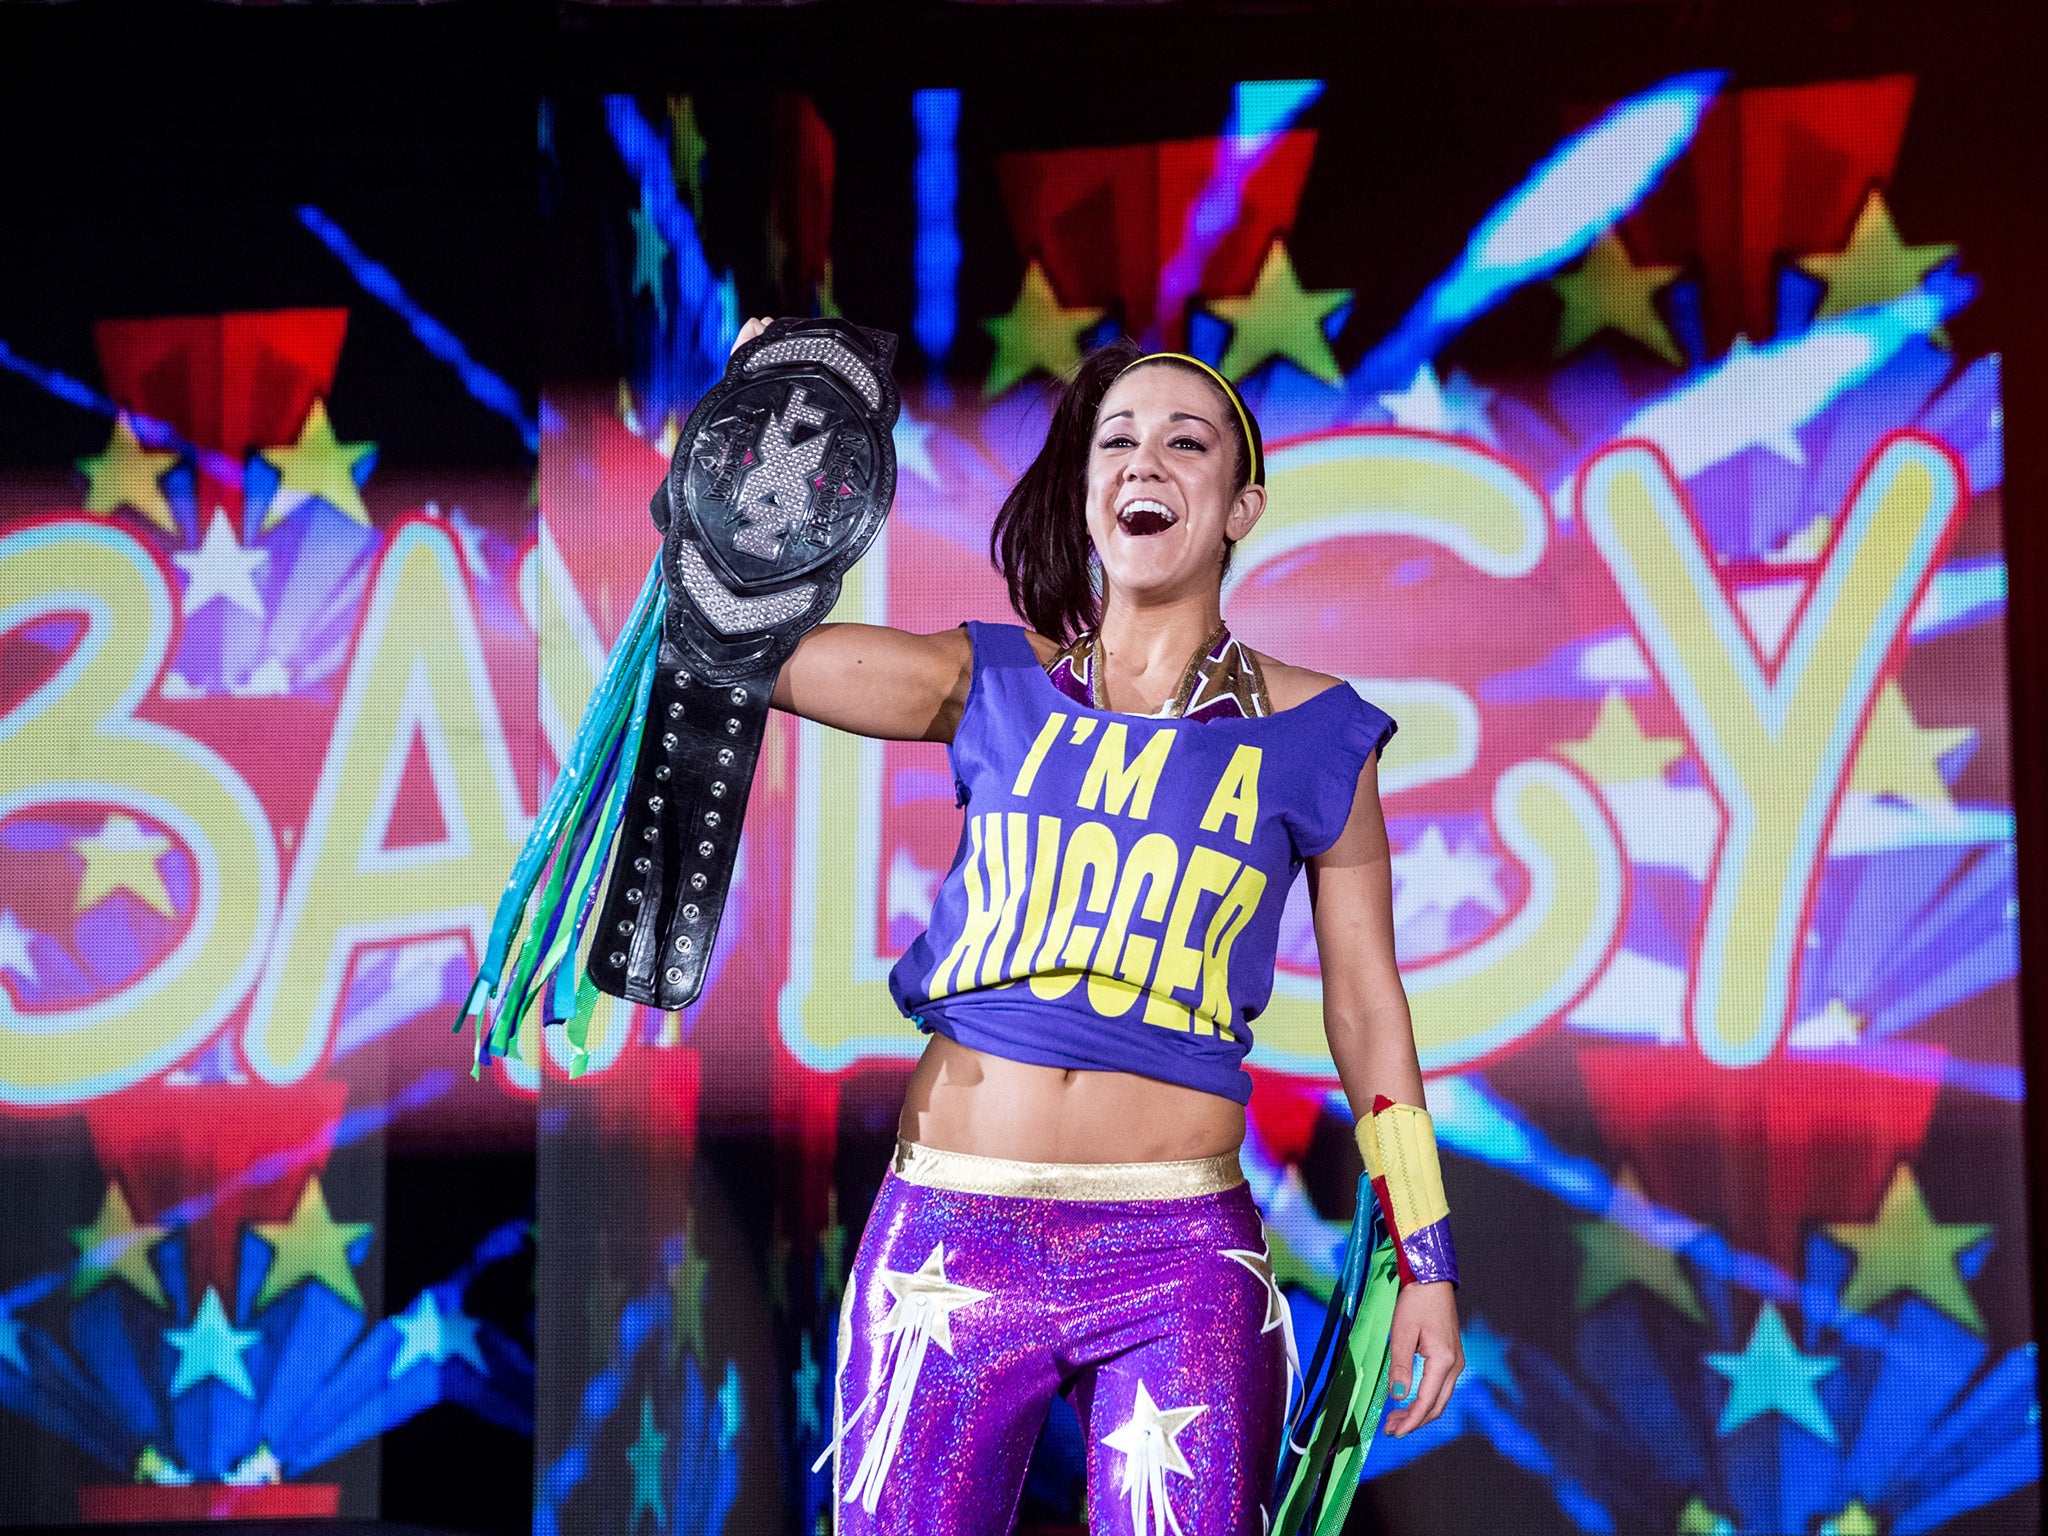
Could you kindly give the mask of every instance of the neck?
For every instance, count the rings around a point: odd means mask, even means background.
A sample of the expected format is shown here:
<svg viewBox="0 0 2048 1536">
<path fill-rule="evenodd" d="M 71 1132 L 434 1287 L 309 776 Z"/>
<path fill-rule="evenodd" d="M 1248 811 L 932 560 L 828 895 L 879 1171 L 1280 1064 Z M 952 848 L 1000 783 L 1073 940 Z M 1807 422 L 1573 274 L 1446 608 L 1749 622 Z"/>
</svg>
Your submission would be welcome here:
<svg viewBox="0 0 2048 1536">
<path fill-rule="evenodd" d="M 1219 591 L 1211 589 L 1201 594 L 1158 603 L 1137 602 L 1113 588 L 1106 593 L 1099 633 L 1108 708 L 1149 714 L 1173 697 L 1192 656 L 1206 647 L 1221 623 Z"/>
</svg>

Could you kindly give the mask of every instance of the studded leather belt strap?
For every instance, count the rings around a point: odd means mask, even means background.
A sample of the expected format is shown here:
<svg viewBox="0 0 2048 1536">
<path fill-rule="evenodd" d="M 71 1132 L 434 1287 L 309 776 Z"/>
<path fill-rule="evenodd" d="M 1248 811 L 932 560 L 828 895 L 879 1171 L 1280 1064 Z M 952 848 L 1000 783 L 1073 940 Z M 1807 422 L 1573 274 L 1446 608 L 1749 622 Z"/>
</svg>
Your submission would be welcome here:
<svg viewBox="0 0 2048 1536">
<path fill-rule="evenodd" d="M 665 534 L 662 565 L 667 601 L 659 664 L 587 970 L 594 984 L 613 995 L 667 1009 L 684 1007 L 701 991 L 731 881 L 745 810 L 777 674 L 797 643 L 834 606 L 842 577 L 879 531 L 894 497 L 895 467 L 892 433 L 900 404 L 891 371 L 896 338 L 838 320 L 780 320 L 732 356 L 725 376 L 693 409 L 651 510 Z"/>
</svg>

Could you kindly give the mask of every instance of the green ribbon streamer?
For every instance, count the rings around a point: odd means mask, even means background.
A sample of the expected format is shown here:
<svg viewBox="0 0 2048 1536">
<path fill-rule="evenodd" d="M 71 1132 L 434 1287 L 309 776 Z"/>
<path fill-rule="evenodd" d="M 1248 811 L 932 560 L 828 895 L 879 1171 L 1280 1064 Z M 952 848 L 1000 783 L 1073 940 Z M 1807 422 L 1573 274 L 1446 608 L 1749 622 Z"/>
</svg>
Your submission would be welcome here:
<svg viewBox="0 0 2048 1536">
<path fill-rule="evenodd" d="M 1323 1407 L 1306 1435 L 1306 1449 L 1293 1474 L 1271 1529 L 1278 1536 L 1339 1536 L 1354 1498 L 1366 1458 L 1382 1413 L 1389 1379 L 1391 1321 L 1400 1286 L 1395 1246 L 1391 1238 L 1380 1241 L 1369 1262 L 1357 1310 L 1332 1362 Z M 1341 1306 L 1341 1287 L 1331 1306 Z"/>
</svg>

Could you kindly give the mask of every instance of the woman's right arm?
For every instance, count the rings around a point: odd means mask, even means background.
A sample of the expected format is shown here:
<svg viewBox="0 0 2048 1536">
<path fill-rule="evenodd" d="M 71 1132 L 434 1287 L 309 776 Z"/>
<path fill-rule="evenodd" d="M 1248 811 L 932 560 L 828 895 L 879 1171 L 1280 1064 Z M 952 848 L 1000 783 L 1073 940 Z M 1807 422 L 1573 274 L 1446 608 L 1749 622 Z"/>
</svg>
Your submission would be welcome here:
<svg viewBox="0 0 2048 1536">
<path fill-rule="evenodd" d="M 972 676 L 972 646 L 965 627 L 927 635 L 865 624 L 827 623 L 805 635 L 779 675 L 773 695 L 774 707 L 860 735 L 895 740 L 950 742 L 965 705 Z"/>
</svg>

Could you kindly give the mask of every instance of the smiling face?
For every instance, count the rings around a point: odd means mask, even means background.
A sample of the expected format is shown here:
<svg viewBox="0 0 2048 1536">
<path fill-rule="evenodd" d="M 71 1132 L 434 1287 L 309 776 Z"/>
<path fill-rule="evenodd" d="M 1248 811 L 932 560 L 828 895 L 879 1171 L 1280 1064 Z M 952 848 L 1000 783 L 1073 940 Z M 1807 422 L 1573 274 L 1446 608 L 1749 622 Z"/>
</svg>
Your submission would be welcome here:
<svg viewBox="0 0 2048 1536">
<path fill-rule="evenodd" d="M 1087 526 L 1103 567 L 1106 597 L 1115 592 L 1146 602 L 1156 602 L 1218 589 L 1226 542 L 1244 538 L 1266 504 L 1263 486 L 1240 484 L 1243 468 L 1234 408 L 1212 381 L 1184 366 L 1156 362 L 1130 370 L 1112 385 L 1098 413 L 1088 460 Z"/>
</svg>

